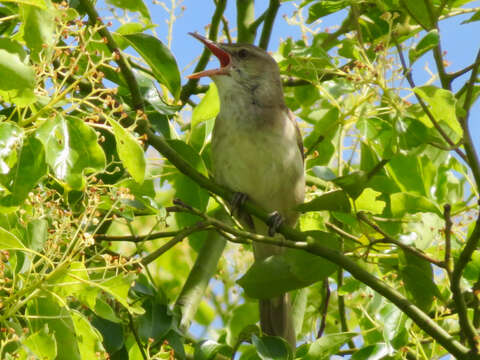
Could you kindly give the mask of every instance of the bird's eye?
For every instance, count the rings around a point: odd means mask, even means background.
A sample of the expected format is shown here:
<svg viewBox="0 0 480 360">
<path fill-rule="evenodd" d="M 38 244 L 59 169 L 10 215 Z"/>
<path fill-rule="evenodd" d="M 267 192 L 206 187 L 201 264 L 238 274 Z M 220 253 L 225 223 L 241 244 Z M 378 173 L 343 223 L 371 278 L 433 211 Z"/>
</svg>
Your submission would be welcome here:
<svg viewBox="0 0 480 360">
<path fill-rule="evenodd" d="M 248 51 L 244 49 L 241 49 L 238 53 L 239 58 L 242 58 L 243 59 L 247 57 L 248 55 Z"/>
</svg>

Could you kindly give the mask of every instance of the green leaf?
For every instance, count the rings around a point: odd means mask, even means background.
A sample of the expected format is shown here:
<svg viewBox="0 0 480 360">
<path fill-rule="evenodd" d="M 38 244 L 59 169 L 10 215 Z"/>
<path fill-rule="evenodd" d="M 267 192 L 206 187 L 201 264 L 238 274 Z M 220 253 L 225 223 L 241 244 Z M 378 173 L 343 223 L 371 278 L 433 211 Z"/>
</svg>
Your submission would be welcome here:
<svg viewBox="0 0 480 360">
<path fill-rule="evenodd" d="M 420 212 L 430 212 L 435 213 L 440 216 L 443 216 L 441 210 L 438 205 L 427 198 L 426 197 L 410 193 L 395 193 L 390 196 L 391 206 L 392 215 L 396 217 L 401 217 L 407 213 L 412 214 Z"/>
<path fill-rule="evenodd" d="M 76 338 L 80 354 L 83 359 L 94 359 L 98 358 L 97 353 L 104 351 L 102 343 L 102 338 L 99 333 L 82 314 L 74 310 L 69 310 L 74 324 Z"/>
<path fill-rule="evenodd" d="M 11 249 L 21 249 L 25 248 L 25 247 L 21 241 L 14 235 L 12 233 L 1 227 L 0 228 L 0 249 L 4 250 Z"/>
<path fill-rule="evenodd" d="M 255 261 L 243 277 L 238 280 L 239 285 L 243 287 L 245 292 L 249 297 L 262 299 L 274 297 L 286 292 L 308 286 L 327 277 L 337 269 L 336 265 L 323 258 L 309 253 L 302 250 L 291 249 L 287 249 L 285 253 L 278 255 L 271 256 L 261 261 Z M 339 249 L 339 243 L 337 239 L 334 235 L 325 232 L 317 231 L 309 231 L 308 234 L 314 238 L 319 244 L 335 249 Z"/>
<path fill-rule="evenodd" d="M 3 175 L 7 174 L 10 170 L 10 168 L 14 166 L 17 160 L 17 149 L 21 146 L 23 138 L 23 129 L 19 128 L 15 123 L 9 122 L 0 123 L 0 175 L 3 174 Z"/>
<path fill-rule="evenodd" d="M 461 24 L 463 24 L 479 21 L 480 19 L 480 11 L 477 11 L 473 16 L 468 19 L 463 21 Z"/>
<path fill-rule="evenodd" d="M 228 322 L 226 330 L 227 332 L 227 336 L 226 340 L 227 344 L 233 347 L 240 340 L 247 340 L 245 339 L 240 339 L 240 336 L 244 329 L 251 325 L 253 325 L 257 323 L 259 319 L 259 312 L 257 303 L 247 302 L 242 304 L 237 307 L 235 307 Z"/>
<path fill-rule="evenodd" d="M 457 100 L 452 92 L 447 90 L 430 85 L 424 86 L 413 88 L 414 92 L 422 98 L 429 106 L 433 116 L 439 122 L 445 122 L 459 137 L 463 136 L 463 130 L 456 116 L 456 104 Z M 424 125 L 431 127 L 434 125 L 429 122 Z"/>
<path fill-rule="evenodd" d="M 252 343 L 255 345 L 257 353 L 262 360 L 293 360 L 293 354 L 289 344 L 283 339 L 279 337 L 269 336 L 265 336 L 259 337 L 255 335 L 252 335 Z"/>
<path fill-rule="evenodd" d="M 194 319 L 198 324 L 206 326 L 210 325 L 214 320 L 216 316 L 216 314 L 215 310 L 207 301 L 203 300 L 204 301 L 201 301 L 195 314 L 195 318 Z"/>
<path fill-rule="evenodd" d="M 352 355 L 351 360 L 378 360 L 385 359 L 387 355 L 390 355 L 391 349 L 387 344 L 383 343 L 375 343 L 377 344 L 368 345 L 356 352 Z"/>
<path fill-rule="evenodd" d="M 96 283 L 98 287 L 107 292 L 115 298 L 119 303 L 123 305 L 126 309 L 135 314 L 142 314 L 145 312 L 142 308 L 135 306 L 131 306 L 128 302 L 128 293 L 131 286 L 136 276 L 135 274 L 126 274 L 118 275 L 107 280 L 101 283 Z"/>
<path fill-rule="evenodd" d="M 386 204 L 385 202 L 380 200 L 376 200 L 378 196 L 382 195 L 381 193 L 374 190 L 370 188 L 365 188 L 361 194 L 355 201 L 355 205 L 357 210 L 365 211 L 374 214 L 382 214 Z"/>
<path fill-rule="evenodd" d="M 75 328 L 69 310 L 59 306 L 53 299 L 53 297 L 37 297 L 28 302 L 27 306 L 26 315 L 31 316 L 30 321 L 31 328 L 33 332 L 39 331 L 48 325 L 49 330 L 54 334 L 57 346 L 57 356 L 55 360 L 83 360 L 80 354 L 76 336 Z"/>
<path fill-rule="evenodd" d="M 355 200 L 363 191 L 367 183 L 368 179 L 367 173 L 363 171 L 356 171 L 347 175 L 340 177 L 334 179 L 333 182 L 344 190 Z"/>
<path fill-rule="evenodd" d="M 42 177 L 46 174 L 47 166 L 46 166 L 44 149 L 42 143 L 34 137 L 29 137 L 19 151 L 18 160 L 16 164 L 7 175 L 4 184 L 10 194 L 0 199 L 0 206 L 9 207 L 17 206 L 23 203 L 28 194 Z M 0 181 L 2 181 L 1 176 Z"/>
<path fill-rule="evenodd" d="M 27 45 L 30 49 L 32 58 L 35 62 L 41 62 L 40 54 L 41 52 L 48 57 L 52 52 L 55 39 L 55 17 L 57 12 L 49 0 L 46 1 L 47 9 L 41 9 L 35 6 L 26 5 L 22 6 L 23 22 L 23 36 Z"/>
<path fill-rule="evenodd" d="M 117 151 L 122 162 L 125 167 L 137 183 L 142 184 L 144 180 L 145 174 L 146 163 L 144 151 L 133 135 L 112 118 L 107 118 L 108 121 L 112 126 L 116 141 Z"/>
<path fill-rule="evenodd" d="M 215 359 L 217 354 L 220 354 L 230 358 L 232 353 L 232 349 L 226 344 L 221 344 L 211 340 L 206 340 L 200 342 L 196 344 L 194 354 L 194 360 L 208 360 Z"/>
<path fill-rule="evenodd" d="M 328 334 L 323 336 L 311 344 L 306 355 L 302 357 L 302 360 L 313 360 L 328 359 L 332 356 L 337 353 L 340 348 L 352 338 L 358 334 L 350 332 L 348 333 L 344 333 Z"/>
<path fill-rule="evenodd" d="M 297 207 L 298 210 L 302 212 L 316 211 L 320 211 L 324 210 L 333 211 L 345 212 L 349 213 L 351 209 L 350 203 L 346 194 L 343 190 L 335 190 L 330 192 L 324 193 L 307 203 L 302 204 Z"/>
<path fill-rule="evenodd" d="M 119 48 L 123 50 L 129 46 L 129 42 L 120 35 L 124 35 L 137 33 L 141 33 L 145 28 L 145 26 L 139 23 L 131 22 L 133 23 L 127 23 L 122 25 L 113 32 L 112 31 L 112 35 Z"/>
<path fill-rule="evenodd" d="M 66 299 L 70 296 L 74 296 L 90 309 L 94 309 L 97 296 L 100 291 L 99 287 L 96 287 L 94 282 L 90 282 L 90 278 L 87 270 L 83 262 L 73 260 L 63 272 L 61 272 L 55 277 L 51 278 L 49 282 L 55 286 L 55 292 Z"/>
<path fill-rule="evenodd" d="M 420 25 L 425 29 L 430 30 L 434 25 L 432 21 L 430 12 L 426 5 L 425 1 L 411 0 L 402 0 L 401 3 L 408 11 L 408 12 L 413 18 Z"/>
<path fill-rule="evenodd" d="M 442 298 L 441 294 L 433 278 L 433 272 L 431 264 L 425 260 L 419 258 L 404 252 L 406 261 L 400 267 L 400 273 L 405 285 L 405 289 L 407 293 L 407 297 L 415 303 L 419 308 L 428 313 L 432 307 L 435 298 Z"/>
<path fill-rule="evenodd" d="M 144 302 L 143 306 L 145 313 L 138 318 L 138 332 L 140 337 L 145 340 L 151 338 L 155 340 L 163 339 L 169 331 L 174 326 L 173 321 L 173 316 L 167 305 L 155 298 L 150 297 Z"/>
<path fill-rule="evenodd" d="M 180 83 L 180 75 L 176 61 L 168 48 L 159 40 L 153 36 L 141 33 L 135 34 L 122 35 L 130 44 L 142 57 L 151 68 L 156 79 L 167 87 L 176 100 L 179 97 L 181 88 Z"/>
<path fill-rule="evenodd" d="M 341 10 L 350 5 L 350 2 L 345 0 L 322 0 L 309 7 L 308 14 L 307 24 L 310 24 L 316 20 L 327 15 L 337 12 Z"/>
<path fill-rule="evenodd" d="M 218 95 L 218 90 L 214 83 L 211 83 L 208 90 L 205 94 L 200 102 L 194 109 L 192 115 L 192 129 L 201 122 L 208 120 L 217 116 L 220 109 L 220 103 Z"/>
<path fill-rule="evenodd" d="M 420 158 L 413 154 L 408 156 L 406 155 L 399 154 L 390 159 L 389 163 L 386 166 L 390 174 L 402 191 L 407 192 L 416 193 L 424 196 L 428 194 L 424 182 L 424 176 L 422 170 L 422 163 Z"/>
<path fill-rule="evenodd" d="M 97 135 L 95 131 L 83 121 L 75 117 L 70 117 L 65 118 L 58 114 L 55 119 L 50 119 L 40 126 L 36 132 L 36 137 L 43 143 L 46 153 L 46 160 L 52 169 L 57 179 L 66 184 L 68 188 L 76 190 L 82 190 L 85 184 L 84 174 L 88 172 L 101 171 L 105 168 L 106 164 L 105 155 L 102 148 L 98 143 Z"/>
<path fill-rule="evenodd" d="M 35 6 L 41 9 L 46 9 L 46 0 L 2 0 L 2 2 L 13 2 L 19 4 L 30 5 Z"/>
<path fill-rule="evenodd" d="M 110 305 L 100 297 L 99 296 L 96 300 L 95 304 L 95 308 L 94 310 L 96 315 L 111 322 L 121 324 L 122 320 L 118 317 Z"/>
<path fill-rule="evenodd" d="M 133 12 L 138 12 L 145 18 L 150 20 L 150 14 L 147 7 L 142 0 L 106 0 L 106 2 L 122 9 L 127 10 Z"/>
<path fill-rule="evenodd" d="M 103 344 L 107 352 L 111 355 L 120 350 L 124 347 L 125 343 L 125 339 L 122 322 L 117 323 L 101 318 L 97 316 L 94 316 L 91 322 L 94 327 L 100 332 L 103 338 Z M 97 305 L 99 302 L 97 299 Z"/>
<path fill-rule="evenodd" d="M 34 333 L 27 338 L 23 341 L 23 345 L 29 348 L 29 350 L 35 354 L 38 358 L 43 359 L 55 359 L 57 355 L 57 344 L 54 337 L 52 333 L 47 333 L 46 329 L 44 328 L 39 331 Z"/>
<path fill-rule="evenodd" d="M 410 66 L 423 55 L 427 52 L 434 48 L 438 45 L 440 37 L 437 28 L 428 32 L 419 42 L 414 49 L 410 49 L 409 54 Z"/>
<path fill-rule="evenodd" d="M 44 244 L 47 239 L 48 235 L 48 221 L 45 219 L 34 219 L 27 224 L 26 241 L 27 247 L 35 251 L 39 251 L 43 249 Z"/>
<path fill-rule="evenodd" d="M 0 99 L 6 102 L 11 102 L 19 106 L 26 106 L 34 102 L 36 99 L 34 92 L 35 80 L 35 73 L 33 67 L 23 62 L 18 54 L 13 49 L 11 53 L 5 49 L 0 49 Z"/>
</svg>

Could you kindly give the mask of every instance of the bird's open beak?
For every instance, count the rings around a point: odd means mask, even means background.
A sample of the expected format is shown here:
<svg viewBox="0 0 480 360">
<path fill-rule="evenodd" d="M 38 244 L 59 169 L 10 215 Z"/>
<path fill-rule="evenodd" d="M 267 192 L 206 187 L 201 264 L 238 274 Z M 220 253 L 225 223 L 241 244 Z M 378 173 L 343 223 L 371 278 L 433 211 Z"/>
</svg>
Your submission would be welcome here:
<svg viewBox="0 0 480 360">
<path fill-rule="evenodd" d="M 192 79 L 196 79 L 207 76 L 220 75 L 227 75 L 229 67 L 231 60 L 230 54 L 224 50 L 216 43 L 196 33 L 188 33 L 200 41 L 217 57 L 220 62 L 220 68 L 216 69 L 201 71 L 187 76 L 187 78 Z"/>
</svg>

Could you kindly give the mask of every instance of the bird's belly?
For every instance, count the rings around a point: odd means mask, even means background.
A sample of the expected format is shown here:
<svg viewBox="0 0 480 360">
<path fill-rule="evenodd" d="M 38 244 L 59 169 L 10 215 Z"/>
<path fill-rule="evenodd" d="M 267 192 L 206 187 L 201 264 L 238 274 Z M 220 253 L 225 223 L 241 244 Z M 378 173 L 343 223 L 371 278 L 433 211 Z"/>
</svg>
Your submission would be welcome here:
<svg viewBox="0 0 480 360">
<path fill-rule="evenodd" d="M 245 193 L 267 211 L 277 211 L 287 217 L 294 212 L 293 208 L 304 200 L 304 174 L 302 158 L 294 135 L 279 136 L 266 132 L 250 132 L 236 131 L 214 137 L 212 145 L 212 157 L 216 181 L 235 191 Z"/>
</svg>

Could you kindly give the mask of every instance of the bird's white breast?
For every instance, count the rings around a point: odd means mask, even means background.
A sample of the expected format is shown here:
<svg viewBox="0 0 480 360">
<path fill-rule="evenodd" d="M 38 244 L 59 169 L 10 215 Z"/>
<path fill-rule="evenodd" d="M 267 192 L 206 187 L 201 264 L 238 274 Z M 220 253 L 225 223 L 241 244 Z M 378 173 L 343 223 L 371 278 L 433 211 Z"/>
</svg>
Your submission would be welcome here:
<svg viewBox="0 0 480 360">
<path fill-rule="evenodd" d="M 297 143 L 297 136 L 295 126 L 284 109 L 270 109 L 273 113 L 266 113 L 275 116 L 275 121 L 269 121 L 258 117 L 263 113 L 246 111 L 245 104 L 237 103 L 225 113 L 221 112 L 215 126 L 212 141 L 212 156 L 215 180 L 235 191 L 245 193 L 267 211 L 277 211 L 285 217 L 295 222 L 296 214 L 293 208 L 304 200 L 304 173 L 302 156 Z"/>
</svg>

